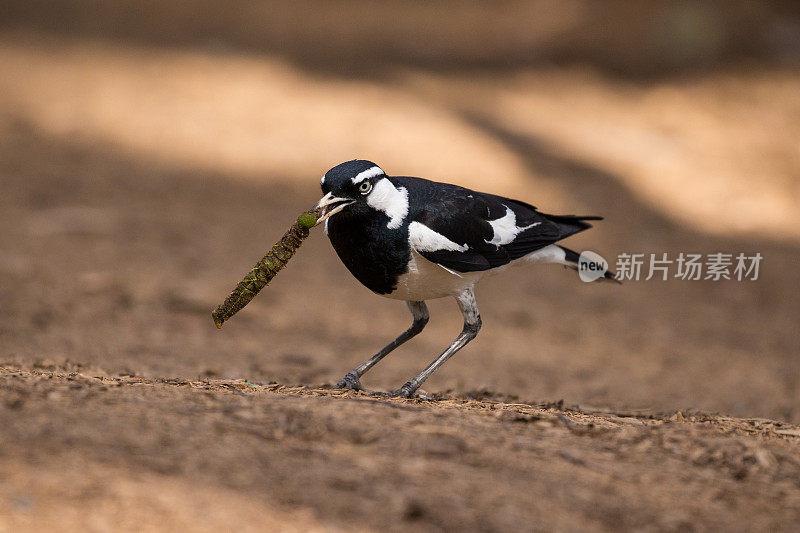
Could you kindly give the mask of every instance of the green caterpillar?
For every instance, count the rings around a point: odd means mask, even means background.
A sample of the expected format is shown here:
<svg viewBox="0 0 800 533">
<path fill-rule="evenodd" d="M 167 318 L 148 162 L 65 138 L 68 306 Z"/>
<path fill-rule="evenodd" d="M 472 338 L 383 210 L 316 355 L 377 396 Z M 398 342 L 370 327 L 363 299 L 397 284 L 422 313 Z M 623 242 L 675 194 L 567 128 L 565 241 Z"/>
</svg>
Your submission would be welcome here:
<svg viewBox="0 0 800 533">
<path fill-rule="evenodd" d="M 283 236 L 261 260 L 248 272 L 222 304 L 217 307 L 212 313 L 212 317 L 217 328 L 221 328 L 223 323 L 247 305 L 260 290 L 267 285 L 288 262 L 296 252 L 310 233 L 310 229 L 318 223 L 321 213 L 317 210 L 312 210 L 301 214 L 297 220 Z"/>
</svg>

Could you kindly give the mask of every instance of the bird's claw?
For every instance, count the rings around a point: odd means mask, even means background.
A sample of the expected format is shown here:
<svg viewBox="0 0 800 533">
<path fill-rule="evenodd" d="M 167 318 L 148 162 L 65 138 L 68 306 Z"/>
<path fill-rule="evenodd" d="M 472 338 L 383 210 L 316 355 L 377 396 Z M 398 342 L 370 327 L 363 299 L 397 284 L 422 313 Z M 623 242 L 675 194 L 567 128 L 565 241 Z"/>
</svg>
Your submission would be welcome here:
<svg viewBox="0 0 800 533">
<path fill-rule="evenodd" d="M 356 373 L 351 371 L 346 374 L 343 379 L 336 384 L 334 388 L 338 389 L 355 390 L 360 391 L 365 390 L 361 384 L 359 377 Z"/>
<path fill-rule="evenodd" d="M 406 383 L 399 389 L 388 395 L 393 398 L 418 399 L 427 399 L 427 397 L 417 392 L 417 388 L 414 388 L 410 383 Z"/>
<path fill-rule="evenodd" d="M 363 387 L 358 376 L 355 372 L 351 371 L 346 374 L 343 379 L 338 382 L 333 388 L 338 389 L 361 391 L 377 397 L 390 398 L 415 399 L 421 399 L 425 400 L 432 399 L 431 397 L 418 392 L 411 383 L 406 383 L 399 389 L 391 393 L 374 391 L 367 389 Z"/>
</svg>

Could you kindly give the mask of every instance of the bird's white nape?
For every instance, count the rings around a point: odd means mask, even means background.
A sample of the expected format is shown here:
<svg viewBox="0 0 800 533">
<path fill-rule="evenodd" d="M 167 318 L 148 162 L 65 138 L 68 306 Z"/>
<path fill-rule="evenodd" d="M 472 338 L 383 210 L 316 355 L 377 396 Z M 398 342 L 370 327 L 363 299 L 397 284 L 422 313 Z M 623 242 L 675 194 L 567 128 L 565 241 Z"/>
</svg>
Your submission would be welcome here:
<svg viewBox="0 0 800 533">
<path fill-rule="evenodd" d="M 507 245 L 514 241 L 519 233 L 523 231 L 539 225 L 540 221 L 526 226 L 520 227 L 516 225 L 516 215 L 509 207 L 504 205 L 506 209 L 506 214 L 499 219 L 488 221 L 492 227 L 494 234 L 492 239 L 484 242 L 498 246 Z"/>
<path fill-rule="evenodd" d="M 396 229 L 400 227 L 408 214 L 409 208 L 408 191 L 403 187 L 395 187 L 390 180 L 386 178 L 382 178 L 376 182 L 371 193 L 366 198 L 367 204 L 374 209 L 384 212 L 390 219 L 387 225 L 387 229 Z"/>
<path fill-rule="evenodd" d="M 386 174 L 381 168 L 377 166 L 372 167 L 359 173 L 351 179 L 353 184 L 357 184 L 366 179 Z"/>
</svg>

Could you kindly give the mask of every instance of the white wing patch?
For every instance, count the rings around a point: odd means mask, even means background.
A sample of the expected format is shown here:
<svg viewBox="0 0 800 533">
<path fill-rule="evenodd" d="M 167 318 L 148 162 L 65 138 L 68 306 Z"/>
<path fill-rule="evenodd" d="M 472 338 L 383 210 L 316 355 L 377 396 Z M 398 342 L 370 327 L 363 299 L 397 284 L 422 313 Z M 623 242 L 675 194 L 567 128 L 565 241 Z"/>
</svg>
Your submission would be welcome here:
<svg viewBox="0 0 800 533">
<path fill-rule="evenodd" d="M 419 252 L 432 252 L 445 250 L 452 251 L 466 252 L 468 248 L 467 244 L 460 245 L 452 241 L 443 235 L 435 231 L 422 223 L 414 221 L 409 224 L 409 244 L 411 248 Z"/>
<path fill-rule="evenodd" d="M 506 209 L 506 214 L 500 218 L 489 222 L 493 229 L 494 234 L 492 240 L 486 240 L 487 244 L 492 244 L 498 247 L 502 245 L 508 244 L 514 241 L 519 233 L 542 223 L 536 222 L 527 226 L 522 227 L 516 226 L 516 215 L 510 208 L 504 205 Z"/>
<path fill-rule="evenodd" d="M 355 185 L 366 179 L 386 174 L 379 166 L 374 166 L 361 172 L 351 179 L 351 180 Z"/>
<path fill-rule="evenodd" d="M 387 224 L 387 228 L 392 229 L 396 229 L 400 227 L 408 213 L 409 209 L 408 192 L 406 188 L 402 187 L 396 188 L 389 179 L 383 178 L 376 182 L 371 193 L 367 197 L 366 201 L 369 206 L 377 210 L 384 212 L 390 219 Z"/>
</svg>

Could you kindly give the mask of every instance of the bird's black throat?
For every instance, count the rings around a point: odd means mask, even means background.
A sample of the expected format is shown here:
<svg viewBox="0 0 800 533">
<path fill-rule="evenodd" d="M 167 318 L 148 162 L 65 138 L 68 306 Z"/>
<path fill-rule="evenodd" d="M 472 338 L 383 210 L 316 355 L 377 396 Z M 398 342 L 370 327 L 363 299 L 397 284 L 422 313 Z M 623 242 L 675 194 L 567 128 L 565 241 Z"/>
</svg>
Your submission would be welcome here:
<svg viewBox="0 0 800 533">
<path fill-rule="evenodd" d="M 327 220 L 328 236 L 339 258 L 357 280 L 374 292 L 380 294 L 390 294 L 396 287 L 399 276 L 406 272 L 410 256 L 407 224 L 395 229 L 387 228 L 388 218 L 385 214 L 373 211 L 369 212 L 346 209 Z"/>
</svg>

